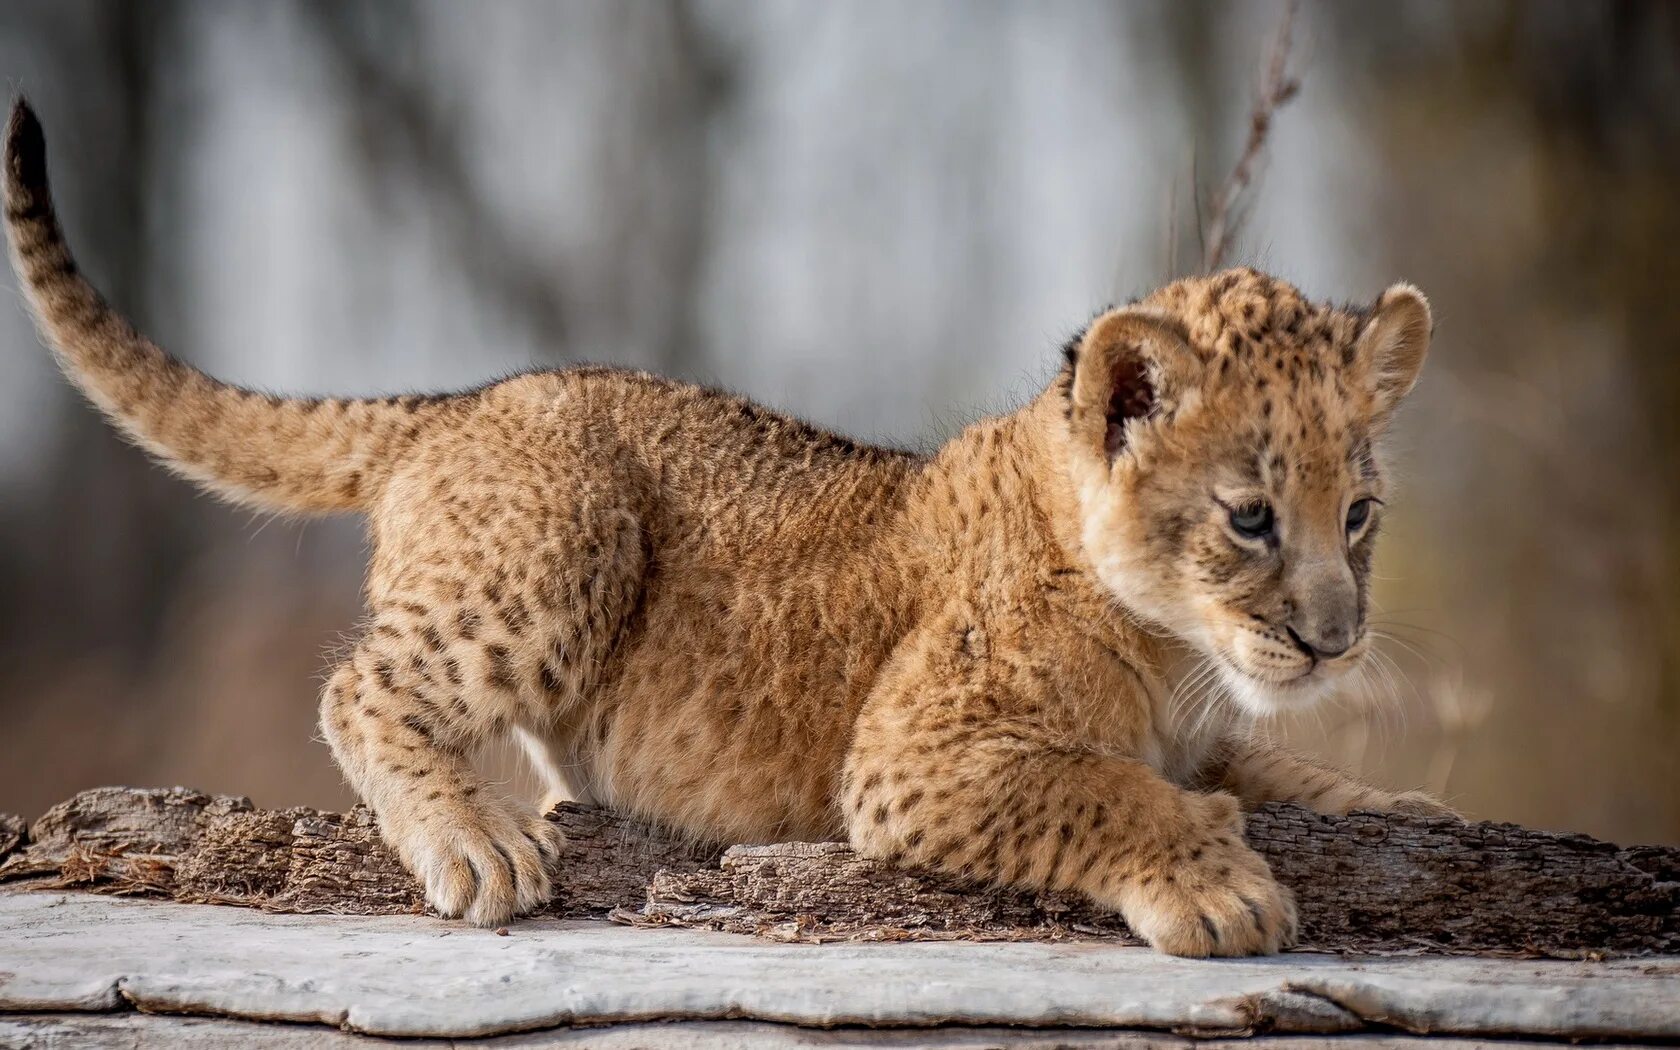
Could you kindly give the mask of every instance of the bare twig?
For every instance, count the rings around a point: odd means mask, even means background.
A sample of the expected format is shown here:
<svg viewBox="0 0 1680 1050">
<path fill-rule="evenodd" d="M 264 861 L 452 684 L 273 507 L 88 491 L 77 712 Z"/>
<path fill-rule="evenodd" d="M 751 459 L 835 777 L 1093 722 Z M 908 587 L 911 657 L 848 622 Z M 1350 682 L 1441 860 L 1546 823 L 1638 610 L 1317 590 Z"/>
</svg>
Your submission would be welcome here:
<svg viewBox="0 0 1680 1050">
<path fill-rule="evenodd" d="M 1277 32 L 1250 115 L 1248 134 L 1243 150 L 1230 174 L 1216 195 L 1211 198 L 1203 238 L 1203 272 L 1211 272 L 1221 267 L 1247 213 L 1246 208 L 1239 209 L 1244 194 L 1254 183 L 1256 170 L 1277 112 L 1297 94 L 1301 83 L 1287 71 L 1299 0 L 1286 0 Z"/>
</svg>

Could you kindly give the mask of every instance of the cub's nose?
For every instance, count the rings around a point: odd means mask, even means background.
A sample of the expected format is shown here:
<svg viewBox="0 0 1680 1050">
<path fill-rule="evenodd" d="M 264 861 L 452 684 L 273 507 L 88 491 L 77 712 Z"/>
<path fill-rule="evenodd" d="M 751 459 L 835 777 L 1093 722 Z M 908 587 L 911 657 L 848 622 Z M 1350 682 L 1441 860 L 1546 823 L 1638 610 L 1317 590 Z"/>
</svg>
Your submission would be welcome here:
<svg viewBox="0 0 1680 1050">
<path fill-rule="evenodd" d="M 1285 620 L 1290 637 L 1300 651 L 1316 660 L 1331 660 L 1347 652 L 1357 639 L 1362 616 L 1356 582 L 1344 561 L 1317 564 L 1303 569 L 1294 589 L 1296 600 L 1290 604 Z"/>
<path fill-rule="evenodd" d="M 1302 631 L 1294 624 L 1287 625 L 1286 629 L 1293 643 L 1305 654 L 1318 660 L 1329 660 L 1344 654 L 1352 646 L 1353 632 L 1351 626 L 1340 622 L 1320 625 L 1314 630 Z"/>
</svg>

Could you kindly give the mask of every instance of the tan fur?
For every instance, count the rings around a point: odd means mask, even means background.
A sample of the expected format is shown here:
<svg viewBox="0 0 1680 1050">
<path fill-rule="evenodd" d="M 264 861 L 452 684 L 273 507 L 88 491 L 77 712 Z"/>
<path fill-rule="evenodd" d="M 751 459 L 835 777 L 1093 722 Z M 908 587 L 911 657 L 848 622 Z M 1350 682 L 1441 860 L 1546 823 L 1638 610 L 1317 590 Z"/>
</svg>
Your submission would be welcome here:
<svg viewBox="0 0 1680 1050">
<path fill-rule="evenodd" d="M 473 744 L 516 734 L 553 791 L 602 802 L 705 838 L 729 841 L 846 836 L 865 853 L 1011 885 L 1076 889 L 1113 908 L 1165 952 L 1232 955 L 1276 950 L 1294 935 L 1293 903 L 1242 839 L 1237 800 L 1297 799 L 1333 812 L 1358 807 L 1442 811 L 1431 799 L 1392 794 L 1250 741 L 1243 709 L 1307 702 L 1359 663 L 1372 525 L 1345 534 L 1349 501 L 1381 490 L 1374 443 L 1427 349 L 1429 312 L 1416 292 L 1397 286 L 1369 315 L 1306 303 L 1293 288 L 1249 270 L 1179 282 L 1138 305 L 1104 314 L 1073 346 L 1073 361 L 1043 395 L 1013 415 L 977 422 L 930 458 L 855 444 L 736 398 L 635 373 L 589 368 L 521 376 L 461 396 L 308 402 L 254 395 L 201 376 L 132 332 L 77 274 L 49 205 L 40 128 L 21 104 L 8 131 L 5 199 L 14 260 L 47 339 L 76 384 L 145 449 L 221 495 L 276 510 L 362 510 L 372 534 L 367 631 L 323 693 L 322 724 L 337 760 L 439 912 L 495 924 L 546 899 L 555 832 L 531 805 L 492 795 L 465 758 Z M 1280 521 L 1277 544 L 1242 542 L 1216 499 L 1269 498 Z M 1360 632 L 1344 655 L 1317 660 L 1291 638 Z M 1232 703 L 1187 705 L 1216 673 Z"/>
</svg>

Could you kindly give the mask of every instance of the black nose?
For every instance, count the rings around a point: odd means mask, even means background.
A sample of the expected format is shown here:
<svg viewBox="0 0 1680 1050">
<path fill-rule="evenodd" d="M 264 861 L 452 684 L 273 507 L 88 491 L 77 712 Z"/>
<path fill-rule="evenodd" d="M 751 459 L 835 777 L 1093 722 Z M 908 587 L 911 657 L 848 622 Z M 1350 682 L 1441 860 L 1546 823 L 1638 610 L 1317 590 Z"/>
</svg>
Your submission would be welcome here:
<svg viewBox="0 0 1680 1050">
<path fill-rule="evenodd" d="M 1352 632 L 1341 626 L 1328 627 L 1317 635 L 1309 639 L 1304 637 L 1291 626 L 1286 626 L 1286 631 L 1297 648 L 1305 654 L 1317 660 L 1328 660 L 1340 656 L 1350 648 L 1352 643 Z"/>
</svg>

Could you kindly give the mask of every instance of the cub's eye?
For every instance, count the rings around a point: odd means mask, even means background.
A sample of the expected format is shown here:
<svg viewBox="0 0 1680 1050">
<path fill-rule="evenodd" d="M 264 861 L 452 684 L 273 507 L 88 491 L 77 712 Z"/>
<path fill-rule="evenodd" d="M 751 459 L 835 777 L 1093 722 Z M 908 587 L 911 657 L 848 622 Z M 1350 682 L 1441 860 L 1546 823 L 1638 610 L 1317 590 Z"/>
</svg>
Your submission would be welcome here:
<svg viewBox="0 0 1680 1050">
<path fill-rule="evenodd" d="M 1252 539 L 1262 539 L 1270 536 L 1274 528 L 1274 517 L 1272 507 L 1264 502 L 1254 502 L 1230 510 L 1230 522 L 1232 527 L 1239 535 Z"/>
<path fill-rule="evenodd" d="M 1369 497 L 1355 502 L 1348 509 L 1346 520 L 1346 527 L 1348 532 L 1354 532 L 1360 529 L 1369 518 L 1372 501 Z"/>
</svg>

